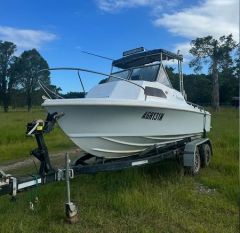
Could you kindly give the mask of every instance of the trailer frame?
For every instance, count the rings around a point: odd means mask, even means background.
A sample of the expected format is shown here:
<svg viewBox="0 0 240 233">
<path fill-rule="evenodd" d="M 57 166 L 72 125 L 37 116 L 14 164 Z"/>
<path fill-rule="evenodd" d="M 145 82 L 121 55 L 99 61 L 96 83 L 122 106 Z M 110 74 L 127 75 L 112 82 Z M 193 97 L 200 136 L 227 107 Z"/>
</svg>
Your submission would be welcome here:
<svg viewBox="0 0 240 233">
<path fill-rule="evenodd" d="M 208 166 L 212 153 L 212 147 L 210 139 L 204 137 L 205 134 L 203 130 L 203 136 L 194 139 L 190 137 L 179 140 L 175 142 L 169 143 L 162 147 L 156 144 L 150 147 L 146 150 L 136 155 L 128 157 L 112 159 L 97 159 L 92 163 L 88 163 L 89 159 L 94 156 L 87 154 L 78 158 L 78 159 L 71 163 L 66 152 L 66 167 L 55 169 L 52 167 L 48 151 L 43 135 L 52 131 L 57 120 L 63 114 L 53 113 L 54 114 L 48 114 L 46 121 L 36 120 L 27 124 L 27 135 L 35 136 L 38 147 L 30 153 L 40 161 L 40 166 L 38 174 L 29 175 L 22 177 L 15 177 L 10 174 L 7 174 L 0 169 L 0 196 L 10 194 L 14 200 L 18 193 L 44 184 L 66 180 L 67 186 L 67 193 L 68 199 L 66 205 L 66 214 L 69 219 L 74 219 L 77 213 L 77 209 L 70 199 L 70 179 L 71 179 L 82 174 L 94 174 L 99 172 L 114 171 L 135 167 L 143 166 L 157 163 L 164 160 L 172 158 L 176 158 L 181 166 L 187 174 L 194 175 L 198 174 L 200 169 L 201 161 L 206 161 L 203 167 Z"/>
<path fill-rule="evenodd" d="M 196 148 L 201 145 L 205 143 L 209 144 L 211 147 L 211 141 L 207 138 L 199 138 L 189 142 L 186 139 L 176 143 L 170 143 L 169 145 L 160 148 L 155 144 L 146 154 L 118 159 L 103 160 L 100 162 L 92 164 L 85 164 L 85 165 L 75 163 L 71 164 L 69 168 L 69 175 L 70 179 L 71 179 L 82 174 L 94 174 L 100 172 L 111 171 L 115 171 L 129 168 L 136 167 L 153 164 L 168 159 L 175 158 L 179 160 L 181 165 L 185 170 L 190 169 L 194 167 L 195 161 Z M 52 170 L 46 174 L 40 174 L 42 173 L 20 177 L 15 177 L 0 170 L 0 195 L 9 194 L 16 198 L 17 193 L 36 186 L 59 181 L 65 180 L 66 174 L 66 168 L 59 168 L 55 170 Z M 199 172 L 196 171 L 191 174 L 195 175 Z"/>
</svg>

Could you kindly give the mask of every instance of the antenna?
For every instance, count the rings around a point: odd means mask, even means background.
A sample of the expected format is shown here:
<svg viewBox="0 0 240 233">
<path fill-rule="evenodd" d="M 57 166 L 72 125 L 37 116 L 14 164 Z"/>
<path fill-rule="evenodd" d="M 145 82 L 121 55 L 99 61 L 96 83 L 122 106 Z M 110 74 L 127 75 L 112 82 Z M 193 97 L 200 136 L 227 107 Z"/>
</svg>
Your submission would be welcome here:
<svg viewBox="0 0 240 233">
<path fill-rule="evenodd" d="M 86 51 L 80 51 L 83 53 L 94 56 L 104 59 L 113 61 L 114 59 L 103 56 L 99 55 Z"/>
</svg>

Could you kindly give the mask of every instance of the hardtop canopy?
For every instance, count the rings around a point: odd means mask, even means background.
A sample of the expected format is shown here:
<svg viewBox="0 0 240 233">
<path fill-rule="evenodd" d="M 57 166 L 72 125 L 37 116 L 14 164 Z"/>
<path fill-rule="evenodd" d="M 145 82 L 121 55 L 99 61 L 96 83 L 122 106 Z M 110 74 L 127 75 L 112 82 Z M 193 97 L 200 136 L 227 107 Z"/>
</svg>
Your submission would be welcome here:
<svg viewBox="0 0 240 233">
<path fill-rule="evenodd" d="M 167 60 L 176 59 L 180 61 L 184 60 L 183 59 L 183 57 L 181 56 L 163 49 L 153 49 L 155 50 L 150 50 L 133 54 L 129 55 L 113 61 L 112 64 L 114 66 L 118 68 L 124 69 L 128 69 L 132 67 L 136 67 L 151 63 L 153 62 Z"/>
</svg>

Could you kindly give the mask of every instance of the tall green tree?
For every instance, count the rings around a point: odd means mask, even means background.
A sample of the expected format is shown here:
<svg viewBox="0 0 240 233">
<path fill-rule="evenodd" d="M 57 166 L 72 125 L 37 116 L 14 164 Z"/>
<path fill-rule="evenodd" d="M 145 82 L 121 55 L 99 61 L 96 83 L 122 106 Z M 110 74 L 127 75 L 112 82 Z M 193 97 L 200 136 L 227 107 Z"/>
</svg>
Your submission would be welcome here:
<svg viewBox="0 0 240 233">
<path fill-rule="evenodd" d="M 237 44 L 233 39 L 232 34 L 220 37 L 218 40 L 210 36 L 205 37 L 196 39 L 191 41 L 191 47 L 190 52 L 195 58 L 190 62 L 189 66 L 194 68 L 194 71 L 197 72 L 203 68 L 203 64 L 209 64 L 209 71 L 212 76 L 212 87 L 213 85 L 212 94 L 212 106 L 215 110 L 219 110 L 219 74 L 224 68 L 232 66 L 233 62 L 232 55 L 232 51 L 236 48 Z"/>
<path fill-rule="evenodd" d="M 240 77 L 240 44 L 238 43 L 236 52 L 234 61 L 233 70 L 233 74 L 239 81 Z"/>
<path fill-rule="evenodd" d="M 49 68 L 47 61 L 44 59 L 36 49 L 33 49 L 28 51 L 24 51 L 21 55 L 17 60 L 15 67 L 16 69 L 16 73 L 15 73 L 18 77 L 20 84 L 24 91 L 26 95 L 26 101 L 28 109 L 28 111 L 30 111 L 32 107 L 32 101 L 34 93 L 39 87 L 38 82 L 39 78 L 41 78 L 41 80 L 44 84 L 49 85 L 50 83 L 50 76 L 49 78 L 50 72 L 47 70 L 40 73 L 39 72 L 40 70 Z"/>
<path fill-rule="evenodd" d="M 5 112 L 7 112 L 9 107 L 10 101 L 11 91 L 16 80 L 15 80 L 11 74 L 12 72 L 12 67 L 16 59 L 16 58 L 14 54 L 16 50 L 16 46 L 14 43 L 6 41 L 0 41 L 0 96 L 3 106 Z"/>
</svg>

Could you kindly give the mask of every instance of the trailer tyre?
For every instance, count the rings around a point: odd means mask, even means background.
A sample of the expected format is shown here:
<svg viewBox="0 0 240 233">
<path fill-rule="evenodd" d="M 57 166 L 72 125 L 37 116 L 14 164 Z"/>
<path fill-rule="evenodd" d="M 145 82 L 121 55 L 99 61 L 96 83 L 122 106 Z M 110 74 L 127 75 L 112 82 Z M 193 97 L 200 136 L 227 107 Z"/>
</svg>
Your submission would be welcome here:
<svg viewBox="0 0 240 233">
<path fill-rule="evenodd" d="M 199 149 L 197 146 L 196 149 L 194 156 L 194 163 L 192 167 L 185 167 L 185 173 L 188 174 L 193 175 L 193 176 L 198 174 L 200 170 L 201 166 L 201 158 L 200 154 Z"/>
<path fill-rule="evenodd" d="M 199 149 L 197 146 L 195 153 L 195 157 L 194 161 L 195 159 L 194 166 L 192 168 L 192 174 L 195 175 L 199 173 L 201 166 L 201 160 L 199 150 Z"/>
<path fill-rule="evenodd" d="M 203 167 L 207 167 L 209 165 L 211 158 L 211 153 L 212 155 L 210 145 L 208 143 L 204 143 L 206 144 L 201 145 L 200 150 L 201 162 L 201 166 Z"/>
</svg>

